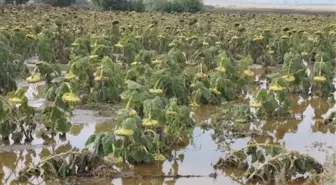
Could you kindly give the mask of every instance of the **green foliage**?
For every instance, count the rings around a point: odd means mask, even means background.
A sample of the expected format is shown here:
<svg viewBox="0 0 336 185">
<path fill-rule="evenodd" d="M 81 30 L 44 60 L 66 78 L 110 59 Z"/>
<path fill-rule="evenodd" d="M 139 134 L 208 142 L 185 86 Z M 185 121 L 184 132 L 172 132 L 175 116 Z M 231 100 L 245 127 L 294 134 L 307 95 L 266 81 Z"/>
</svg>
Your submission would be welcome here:
<svg viewBox="0 0 336 185">
<path fill-rule="evenodd" d="M 313 85 L 312 90 L 318 95 L 325 97 L 333 96 L 333 94 L 332 94 L 335 90 L 334 83 L 333 85 L 333 81 L 335 74 L 334 70 L 333 69 L 331 61 L 325 61 L 323 56 L 317 55 L 316 58 L 320 60 L 315 62 L 313 68 L 313 76 L 314 74 L 313 81 Z"/>
<path fill-rule="evenodd" d="M 68 31 L 70 30 L 65 29 L 64 21 L 60 18 L 59 17 L 56 21 L 55 19 L 55 25 L 53 26 L 49 29 L 45 29 L 40 33 L 38 35 L 37 40 L 38 38 L 37 47 L 37 53 L 40 61 L 44 61 L 50 63 L 61 63 L 65 64 L 68 63 L 70 52 L 70 46 L 73 41 L 73 36 L 71 32 Z"/>
<path fill-rule="evenodd" d="M 130 0 L 132 1 L 126 0 L 104 0 L 100 1 L 96 0 L 94 0 L 92 1 L 94 5 L 103 10 L 112 10 L 131 11 L 138 11 L 140 12 L 145 10 L 145 6 L 143 2 L 143 0 Z"/>
<path fill-rule="evenodd" d="M 28 101 L 24 94 L 25 94 L 25 90 L 19 88 L 17 91 L 8 93 L 7 96 L 8 101 L 0 97 L 0 135 L 2 139 L 8 141 L 10 136 L 14 143 L 21 143 L 22 139 L 26 142 L 30 142 L 33 140 L 33 136 L 36 126 L 36 122 L 34 117 L 35 113 L 34 108 L 28 105 Z"/>
<path fill-rule="evenodd" d="M 123 76 L 121 72 L 121 66 L 113 62 L 110 58 L 106 57 L 104 57 L 101 61 L 97 68 L 96 67 L 97 71 L 94 73 L 95 79 L 95 84 L 91 90 L 95 99 L 101 102 L 110 102 L 115 103 L 119 102 L 119 96 L 122 91 L 123 81 Z"/>
<path fill-rule="evenodd" d="M 0 30 L 0 94 L 4 95 L 11 91 L 16 90 L 17 86 L 16 85 L 15 78 L 19 76 L 23 75 L 26 70 L 26 66 L 23 64 L 24 60 L 24 57 L 28 57 L 29 53 L 27 48 L 32 47 L 27 40 L 24 32 L 16 32 L 9 30 Z"/>
<path fill-rule="evenodd" d="M 223 169 L 229 167 L 234 167 L 244 172 L 244 176 L 247 177 L 247 182 L 262 182 L 264 183 L 275 182 L 280 176 L 291 177 L 293 178 L 299 174 L 306 174 L 312 176 L 315 174 L 319 174 L 323 172 L 323 167 L 320 163 L 310 156 L 294 151 L 288 151 L 283 147 L 278 145 L 264 144 L 260 144 L 253 141 L 246 146 L 241 149 L 234 151 L 228 154 L 224 159 L 221 157 L 214 167 L 216 168 Z"/>
<path fill-rule="evenodd" d="M 93 172 L 100 169 L 99 173 L 102 176 L 114 176 L 116 172 L 111 165 L 108 165 L 105 161 L 94 154 L 85 150 L 80 151 L 69 151 L 62 153 L 54 155 L 49 156 L 44 158 L 36 164 L 23 168 L 19 173 L 21 180 L 28 179 L 32 177 L 42 176 L 46 180 L 51 179 L 57 177 L 61 178 L 78 175 L 89 172 Z M 102 170 L 102 167 L 109 168 L 109 171 Z"/>
<path fill-rule="evenodd" d="M 300 54 L 299 54 L 294 51 L 290 51 L 290 52 L 285 54 L 284 58 L 284 62 L 282 66 L 282 78 L 285 82 L 288 87 L 293 88 L 295 88 L 292 90 L 295 91 L 294 89 L 300 89 L 300 91 L 304 92 L 308 92 L 310 86 L 310 82 L 306 70 L 307 72 L 307 68 L 306 66 L 303 62 L 303 60 Z"/>
<path fill-rule="evenodd" d="M 68 132 L 71 128 L 71 124 L 69 120 L 72 114 L 73 105 L 80 102 L 80 100 L 73 91 L 73 85 L 69 84 L 71 83 L 64 81 L 63 77 L 59 77 L 52 80 L 46 93 L 46 99 L 49 101 L 44 108 L 42 113 L 43 123 L 46 128 L 51 128 L 54 134 L 55 131 L 64 134 Z"/>
<path fill-rule="evenodd" d="M 106 157 L 116 159 L 122 159 L 122 161 L 133 163 L 147 163 L 160 162 L 162 160 L 162 153 L 171 151 L 174 146 L 183 145 L 191 138 L 193 122 L 190 116 L 190 111 L 186 106 L 177 106 L 177 99 L 171 99 L 168 104 L 164 98 L 157 96 L 152 99 L 148 99 L 143 102 L 143 111 L 144 115 L 142 119 L 136 112 L 127 103 L 126 108 L 120 110 L 118 114 L 117 123 L 117 127 L 114 133 L 100 133 L 90 136 L 86 143 L 88 147 L 93 149 L 94 153 L 102 157 Z"/>
<path fill-rule="evenodd" d="M 250 107 L 246 104 L 235 104 L 233 107 L 232 112 L 232 116 L 234 121 L 238 123 L 247 123 L 250 119 Z"/>
<path fill-rule="evenodd" d="M 282 91 L 275 92 L 271 91 L 267 91 L 266 89 L 262 89 L 257 92 L 257 93 L 254 100 L 254 103 L 259 103 L 262 105 L 257 107 L 256 107 L 259 111 L 260 109 L 259 114 L 264 114 L 267 116 L 282 116 L 288 114 L 291 105 L 291 101 L 288 98 L 288 93 L 282 90 Z"/>
<path fill-rule="evenodd" d="M 3 2 L 6 4 L 13 4 L 11 3 L 20 4 L 24 4 L 28 2 L 28 0 L 14 0 L 16 1 L 8 0 L 4 0 Z"/>
<path fill-rule="evenodd" d="M 158 0 L 154 2 L 154 9 L 155 11 L 172 12 L 189 12 L 194 13 L 202 11 L 204 6 L 202 1 L 200 0 L 171 0 L 173 1 L 167 0 Z"/>
<path fill-rule="evenodd" d="M 250 124 L 236 124 L 240 122 L 249 122 L 252 112 L 256 118 L 269 117 L 281 117 L 288 113 L 292 102 L 287 98 L 294 93 L 310 93 L 325 97 L 331 97 L 335 90 L 333 84 L 335 64 L 335 34 L 332 19 L 326 16 L 259 14 L 203 14 L 147 12 L 143 13 L 116 11 L 88 11 L 65 8 L 41 8 L 37 6 L 9 7 L 1 9 L 0 47 L 0 90 L 3 95 L 16 89 L 15 78 L 19 77 L 24 68 L 23 62 L 26 58 L 38 54 L 39 61 L 31 73 L 46 80 L 46 102 L 41 116 L 43 124 L 52 134 L 59 133 L 65 135 L 71 127 L 70 120 L 75 104 L 79 103 L 112 104 L 122 102 L 123 106 L 116 119 L 116 128 L 105 133 L 96 133 L 88 139 L 87 146 L 94 151 L 95 155 L 108 160 L 113 164 L 118 162 L 141 163 L 152 163 L 171 155 L 172 151 L 183 148 L 190 143 L 195 125 L 187 105 L 196 106 L 203 104 L 223 104 L 226 117 L 220 117 L 230 123 L 224 122 L 220 129 L 215 130 L 216 134 L 227 134 L 245 136 L 250 133 Z M 18 141 L 31 136 L 23 133 L 34 129 L 33 112 L 20 90 L 0 102 L 1 137 Z M 157 10 L 171 12 L 197 12 L 202 8 L 199 0 L 185 0 L 165 1 L 155 1 Z M 131 10 L 143 10 L 142 1 L 136 1 L 109 0 L 93 2 L 102 9 Z M 54 165 L 46 170 L 59 177 L 77 174 L 73 172 L 74 166 L 70 161 L 59 160 L 55 161 L 50 159 Z M 261 82 L 263 89 L 256 94 L 250 107 L 244 103 L 233 102 L 239 97 L 251 95 L 247 91 L 259 86 Z M 263 167 L 255 164 L 257 175 L 250 174 L 251 178 L 257 178 L 258 174 L 266 178 L 273 179 L 273 174 L 265 171 Z M 282 64 L 282 70 L 278 73 L 270 73 L 270 65 Z M 276 160 L 264 165 L 271 168 L 275 166 L 274 173 L 278 173 L 279 167 Z M 259 70 L 252 69 L 252 64 L 261 64 L 266 74 L 259 74 Z M 66 75 L 61 73 L 58 63 L 67 63 Z M 269 157 L 258 150 L 252 160 Z M 233 131 L 241 131 L 245 126 L 248 130 L 238 134 Z M 275 149 L 269 153 L 278 153 L 283 151 Z M 292 20 L 303 18 L 300 24 Z M 236 155 L 246 156 L 245 150 Z M 287 164 L 280 167 L 292 169 Z M 331 124 L 335 118 L 328 118 Z M 282 28 L 283 24 L 289 27 Z M 38 167 L 47 167 L 42 164 Z"/>
<path fill-rule="evenodd" d="M 75 0 L 40 0 L 44 3 L 48 4 L 52 6 L 65 7 L 69 6 L 75 3 L 77 1 Z"/>
</svg>

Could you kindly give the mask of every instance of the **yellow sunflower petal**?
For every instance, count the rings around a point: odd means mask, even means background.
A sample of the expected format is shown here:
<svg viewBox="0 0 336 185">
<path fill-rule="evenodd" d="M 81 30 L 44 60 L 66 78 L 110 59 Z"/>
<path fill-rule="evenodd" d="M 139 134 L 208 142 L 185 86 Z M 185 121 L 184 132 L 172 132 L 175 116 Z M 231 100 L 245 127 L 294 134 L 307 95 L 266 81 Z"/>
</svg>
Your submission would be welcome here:
<svg viewBox="0 0 336 185">
<path fill-rule="evenodd" d="M 29 83 L 35 83 L 43 80 L 42 76 L 40 75 L 32 75 L 28 77 L 27 76 L 26 81 Z"/>
<path fill-rule="evenodd" d="M 254 72 L 253 72 L 249 69 L 245 70 L 244 69 L 244 74 L 250 77 L 254 76 Z"/>
<path fill-rule="evenodd" d="M 308 54 L 308 52 L 301 52 L 302 57 L 303 56 L 307 56 Z"/>
<path fill-rule="evenodd" d="M 247 123 L 248 122 L 246 118 L 237 118 L 235 121 L 235 122 L 240 123 Z"/>
<path fill-rule="evenodd" d="M 166 159 L 167 158 L 163 155 L 159 153 L 160 154 L 154 154 L 154 161 L 159 162 L 165 161 Z"/>
<path fill-rule="evenodd" d="M 220 66 L 215 69 L 217 72 L 221 72 L 222 73 L 226 71 L 226 69 L 222 66 Z"/>
<path fill-rule="evenodd" d="M 134 109 L 130 109 L 128 114 L 129 114 L 130 117 L 138 115 L 137 114 L 137 113 Z"/>
<path fill-rule="evenodd" d="M 156 120 L 155 120 L 148 118 L 144 118 L 142 122 L 142 125 L 145 127 L 158 127 L 159 126 L 159 122 Z"/>
<path fill-rule="evenodd" d="M 11 98 L 9 98 L 9 102 L 16 104 L 21 104 L 23 102 L 22 99 L 15 97 Z"/>
<path fill-rule="evenodd" d="M 64 77 L 65 79 L 70 80 L 76 78 L 76 75 L 75 75 L 71 72 L 67 73 L 64 75 Z"/>
<path fill-rule="evenodd" d="M 26 37 L 32 40 L 37 40 L 37 36 L 36 35 L 28 34 L 27 33 Z"/>
<path fill-rule="evenodd" d="M 289 36 L 285 35 L 284 35 L 279 38 L 283 39 L 289 39 Z"/>
<path fill-rule="evenodd" d="M 256 101 L 254 102 L 250 105 L 252 108 L 261 108 L 262 106 L 263 105 L 259 102 Z"/>
<path fill-rule="evenodd" d="M 114 133 L 118 136 L 124 136 L 122 137 L 132 136 L 134 133 L 134 131 L 130 129 L 126 129 L 123 128 L 116 130 L 115 131 Z"/>
<path fill-rule="evenodd" d="M 124 45 L 120 43 L 118 43 L 114 45 L 116 48 L 124 48 Z"/>
<path fill-rule="evenodd" d="M 164 93 L 162 89 L 150 89 L 149 91 L 151 94 L 160 95 Z"/>
<path fill-rule="evenodd" d="M 269 90 L 277 92 L 282 91 L 286 88 L 283 87 L 278 85 L 271 85 L 269 88 Z"/>
<path fill-rule="evenodd" d="M 162 60 L 161 60 L 155 59 L 157 60 L 152 61 L 152 64 L 157 65 L 158 64 L 162 64 Z"/>
<path fill-rule="evenodd" d="M 295 77 L 292 75 L 287 75 L 282 77 L 285 81 L 290 82 L 294 82 L 295 81 Z"/>
<path fill-rule="evenodd" d="M 315 76 L 313 79 L 314 81 L 319 82 L 325 82 L 326 81 L 326 77 L 324 76 Z"/>
<path fill-rule="evenodd" d="M 62 100 L 67 103 L 78 103 L 80 102 L 80 98 L 78 98 L 76 94 L 69 92 L 71 93 L 66 93 L 62 96 Z"/>
<path fill-rule="evenodd" d="M 213 94 L 218 95 L 219 95 L 221 94 L 220 90 L 219 92 L 217 88 L 210 88 L 210 90 Z"/>
<path fill-rule="evenodd" d="M 200 107 L 200 105 L 198 103 L 194 102 L 188 105 L 191 107 Z"/>
</svg>

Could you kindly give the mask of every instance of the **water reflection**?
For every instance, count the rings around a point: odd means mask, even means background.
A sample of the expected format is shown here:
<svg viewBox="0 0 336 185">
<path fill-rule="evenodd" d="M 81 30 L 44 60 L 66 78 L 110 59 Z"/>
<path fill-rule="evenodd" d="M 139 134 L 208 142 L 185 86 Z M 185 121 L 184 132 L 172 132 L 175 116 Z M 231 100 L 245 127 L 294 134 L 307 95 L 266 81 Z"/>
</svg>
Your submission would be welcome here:
<svg viewBox="0 0 336 185">
<path fill-rule="evenodd" d="M 181 154 L 185 156 L 183 161 L 179 160 L 171 160 L 160 164 L 148 165 L 126 166 L 123 171 L 127 174 L 132 175 L 151 175 L 158 176 L 158 178 L 141 179 L 93 179 L 83 178 L 67 179 L 67 184 L 94 184 L 101 185 L 105 184 L 124 185 L 175 185 L 224 184 L 233 185 L 242 184 L 238 177 L 243 173 L 233 169 L 227 169 L 221 172 L 216 180 L 206 176 L 214 172 L 212 165 L 228 151 L 218 147 L 223 143 L 215 143 L 212 138 L 213 131 L 204 131 L 199 128 L 195 128 L 193 143 L 176 151 L 175 157 Z M 289 98 L 291 98 L 294 103 L 291 108 L 293 113 L 288 118 L 279 120 L 263 120 L 253 123 L 244 125 L 242 128 L 248 131 L 252 129 L 259 130 L 267 134 L 264 136 L 249 136 L 234 140 L 230 145 L 233 149 L 242 148 L 248 142 L 254 139 L 262 143 L 269 142 L 267 143 L 285 144 L 288 149 L 307 153 L 322 163 L 326 160 L 326 151 L 307 150 L 307 146 L 311 145 L 315 142 L 323 142 L 336 147 L 335 141 L 336 139 L 335 128 L 324 125 L 318 120 L 324 118 L 333 111 L 336 111 L 336 105 L 328 103 L 320 99 L 295 96 Z M 74 147 L 83 148 L 86 140 L 90 135 L 96 132 L 112 131 L 115 125 L 113 121 L 101 119 L 96 119 L 95 115 L 93 111 L 88 111 L 76 110 L 76 116 L 72 119 L 73 126 L 69 134 L 63 140 L 56 137 L 52 146 L 37 146 L 45 141 L 40 137 L 34 141 L 32 146 L 17 146 L 10 148 L 7 146 L 0 146 L 0 167 L 0 176 L 2 184 L 19 184 L 16 180 L 17 172 L 24 166 L 50 155 L 67 151 Z M 210 119 L 212 115 L 220 109 L 228 109 L 233 105 L 229 103 L 221 106 L 204 106 L 194 109 L 195 116 L 195 120 L 199 122 Z M 206 177 L 198 178 L 159 178 L 160 176 L 167 175 L 203 175 Z M 33 184 L 39 184 L 41 179 L 32 181 Z M 301 184 L 301 180 L 292 184 Z M 53 184 L 56 182 L 47 182 L 44 184 Z"/>
</svg>

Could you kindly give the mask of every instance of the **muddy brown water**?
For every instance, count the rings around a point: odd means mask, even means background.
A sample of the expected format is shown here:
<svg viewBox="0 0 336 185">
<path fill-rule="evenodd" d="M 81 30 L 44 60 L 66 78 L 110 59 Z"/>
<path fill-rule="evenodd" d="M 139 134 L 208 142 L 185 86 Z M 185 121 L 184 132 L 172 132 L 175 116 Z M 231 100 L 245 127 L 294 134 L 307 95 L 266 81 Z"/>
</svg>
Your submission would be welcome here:
<svg viewBox="0 0 336 185">
<path fill-rule="evenodd" d="M 33 141 L 31 145 L 15 145 L 9 146 L 2 143 L 0 147 L 0 184 L 10 184 L 14 185 L 19 184 L 68 184 L 101 185 L 111 184 L 116 185 L 213 185 L 237 185 L 244 184 L 238 181 L 236 170 L 217 171 L 211 166 L 216 163 L 219 158 L 224 156 L 226 152 L 226 148 L 215 142 L 212 138 L 213 131 L 205 131 L 198 127 L 194 128 L 194 142 L 183 149 L 176 151 L 176 155 L 184 154 L 184 161 L 166 161 L 163 163 L 152 165 L 145 165 L 129 166 L 123 170 L 125 173 L 145 175 L 201 175 L 205 177 L 197 178 L 182 178 L 178 179 L 170 178 L 165 179 L 161 178 L 151 179 L 118 179 L 96 178 L 73 178 L 65 180 L 58 180 L 45 182 L 38 178 L 26 183 L 21 182 L 17 180 L 19 170 L 25 166 L 32 162 L 36 163 L 44 157 L 54 154 L 67 151 L 74 147 L 83 148 L 86 140 L 91 134 L 98 132 L 105 132 L 112 131 L 115 125 L 112 118 L 107 118 L 97 117 L 94 111 L 86 110 L 74 110 L 74 116 L 71 120 L 73 127 L 65 140 L 57 139 L 55 143 L 51 145 L 43 145 L 44 140 L 38 137 Z M 325 164 L 328 153 L 334 152 L 336 147 L 336 136 L 335 129 L 318 124 L 316 120 L 323 118 L 333 111 L 336 111 L 336 105 L 329 103 L 319 98 L 303 97 L 293 97 L 293 107 L 292 105 L 293 116 L 289 118 L 279 120 L 271 119 L 250 124 L 250 127 L 260 129 L 268 132 L 268 137 L 258 138 L 258 142 L 266 142 L 284 144 L 288 150 L 295 150 L 300 152 L 309 154 L 320 162 Z M 224 105 L 222 106 L 202 106 L 193 110 L 197 124 L 210 119 L 213 114 L 221 108 L 225 109 L 228 107 Z M 36 87 L 28 87 L 34 91 L 27 94 L 31 106 L 40 107 L 43 103 L 43 99 L 38 96 L 31 96 L 40 88 Z M 251 137 L 247 137 L 234 140 L 231 146 L 234 150 L 244 147 Z M 208 175 L 216 171 L 219 176 L 215 179 L 208 177 Z M 297 181 L 290 184 L 295 185 L 303 184 L 303 181 Z"/>
<path fill-rule="evenodd" d="M 206 177 L 198 178 L 164 179 L 102 179 L 79 178 L 68 180 L 70 184 L 91 184 L 103 185 L 107 184 L 122 185 L 203 185 L 213 184 L 224 185 L 236 185 L 241 183 L 235 182 L 234 173 L 229 171 L 217 171 L 218 175 L 217 179 L 209 178 L 209 174 L 215 172 L 212 166 L 225 152 L 225 148 L 218 147 L 217 143 L 211 139 L 212 131 L 204 131 L 197 126 L 194 131 L 194 142 L 185 148 L 175 153 L 185 155 L 184 161 L 167 161 L 161 164 L 133 166 L 126 169 L 129 173 L 147 175 L 169 175 L 173 174 L 186 175 L 203 175 Z M 331 149 L 336 147 L 336 137 L 335 130 L 331 129 L 327 129 L 316 124 L 314 118 L 320 117 L 324 117 L 333 110 L 336 110 L 336 105 L 325 103 L 319 99 L 309 99 L 300 101 L 292 107 L 297 119 L 293 118 L 281 120 L 270 120 L 260 125 L 254 125 L 259 128 L 268 131 L 272 137 L 264 140 L 270 140 L 274 143 L 284 143 L 287 149 L 294 150 L 309 154 L 322 163 L 326 162 L 327 153 L 334 151 Z M 37 162 L 42 158 L 48 155 L 67 151 L 73 147 L 83 148 L 86 140 L 90 135 L 96 132 L 107 131 L 111 131 L 114 126 L 113 121 L 95 117 L 93 111 L 76 110 L 75 115 L 72 121 L 74 125 L 67 137 L 64 141 L 58 140 L 55 145 L 49 146 L 42 146 L 43 141 L 40 137 L 33 141 L 32 146 L 22 146 L 18 145 L 10 146 L 2 146 L 0 152 L 0 176 L 2 184 L 19 184 L 16 180 L 17 172 L 23 167 L 31 162 Z M 217 111 L 219 107 L 209 106 L 205 106 L 194 110 L 197 122 L 209 119 L 213 113 Z M 244 146 L 251 138 L 248 137 L 235 140 L 232 144 L 233 148 L 238 149 Z M 38 179 L 31 182 L 34 184 L 40 184 L 42 180 Z M 41 184 L 58 184 L 62 182 L 44 182 Z M 292 184 L 301 184 L 299 182 Z"/>
</svg>

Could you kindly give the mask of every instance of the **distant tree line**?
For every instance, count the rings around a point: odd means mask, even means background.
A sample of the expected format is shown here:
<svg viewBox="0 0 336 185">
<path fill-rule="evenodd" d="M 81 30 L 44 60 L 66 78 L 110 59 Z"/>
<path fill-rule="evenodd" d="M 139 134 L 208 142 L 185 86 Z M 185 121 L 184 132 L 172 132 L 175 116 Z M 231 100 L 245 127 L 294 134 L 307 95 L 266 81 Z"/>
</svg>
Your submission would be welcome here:
<svg viewBox="0 0 336 185">
<path fill-rule="evenodd" d="M 98 8 L 104 10 L 112 10 L 129 11 L 144 11 L 145 9 L 145 5 L 143 1 L 144 0 L 92 0 L 92 3 Z"/>
<path fill-rule="evenodd" d="M 153 10 L 157 11 L 168 12 L 189 12 L 193 13 L 201 11 L 204 7 L 203 2 L 202 0 L 154 0 L 153 6 Z"/>
<path fill-rule="evenodd" d="M 167 12 L 190 12 L 195 13 L 203 10 L 204 6 L 203 4 L 203 0 L 76 0 L 31 0 L 40 3 L 45 3 L 54 6 L 64 7 L 79 3 L 80 4 L 89 3 L 101 10 L 109 10 L 130 11 L 146 11 L 144 10 Z M 3 0 L 5 4 L 6 3 L 24 4 L 30 0 Z"/>
</svg>

